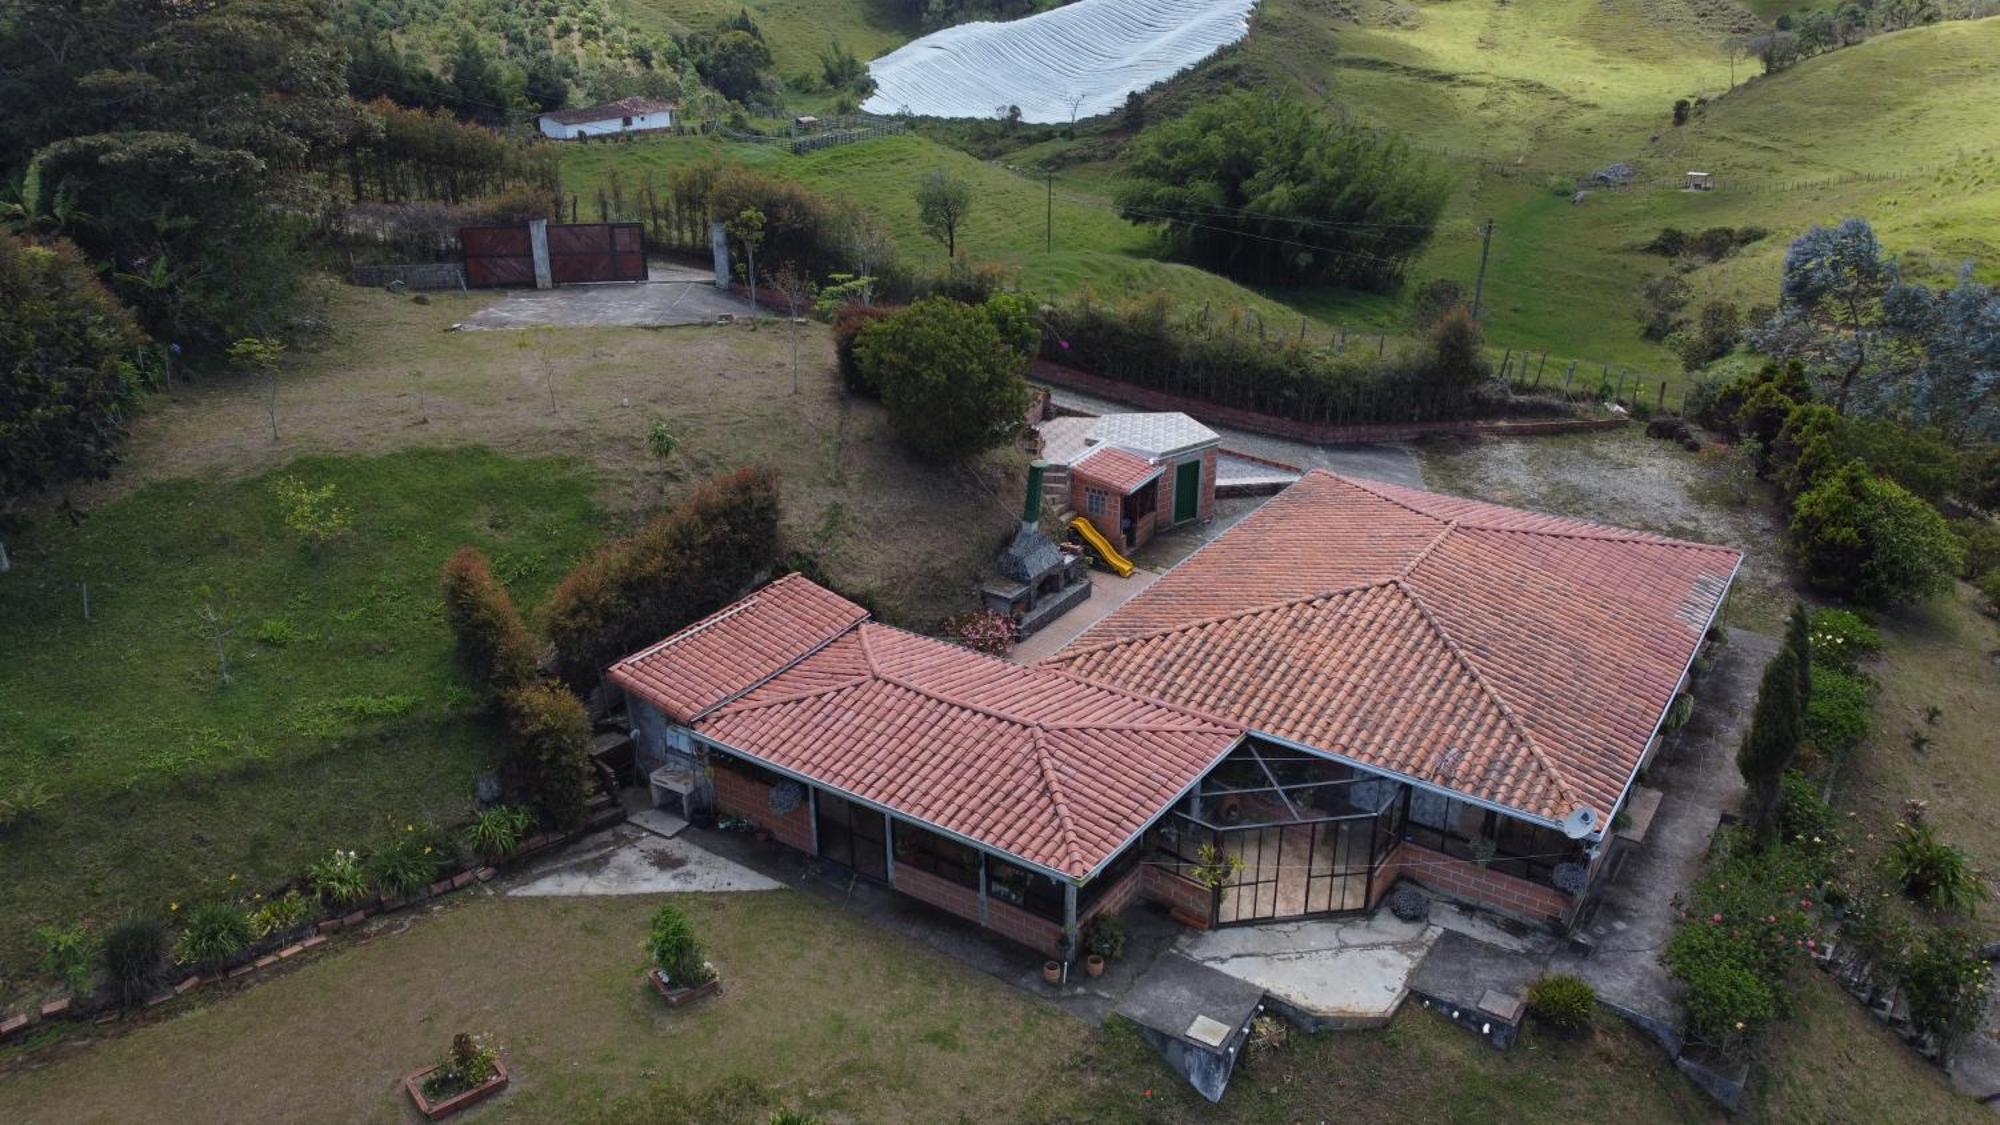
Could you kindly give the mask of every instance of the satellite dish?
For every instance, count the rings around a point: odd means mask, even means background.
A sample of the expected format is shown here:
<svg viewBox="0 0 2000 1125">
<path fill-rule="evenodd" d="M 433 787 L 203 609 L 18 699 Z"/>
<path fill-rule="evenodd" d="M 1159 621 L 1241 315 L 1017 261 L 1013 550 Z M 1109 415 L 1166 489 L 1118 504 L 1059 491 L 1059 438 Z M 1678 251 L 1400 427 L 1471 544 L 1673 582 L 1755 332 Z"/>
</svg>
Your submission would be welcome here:
<svg viewBox="0 0 2000 1125">
<path fill-rule="evenodd" d="M 1562 830 L 1568 839 L 1577 840 L 1592 835 L 1597 826 L 1598 816 L 1595 810 L 1587 806 L 1578 806 L 1562 822 Z"/>
</svg>

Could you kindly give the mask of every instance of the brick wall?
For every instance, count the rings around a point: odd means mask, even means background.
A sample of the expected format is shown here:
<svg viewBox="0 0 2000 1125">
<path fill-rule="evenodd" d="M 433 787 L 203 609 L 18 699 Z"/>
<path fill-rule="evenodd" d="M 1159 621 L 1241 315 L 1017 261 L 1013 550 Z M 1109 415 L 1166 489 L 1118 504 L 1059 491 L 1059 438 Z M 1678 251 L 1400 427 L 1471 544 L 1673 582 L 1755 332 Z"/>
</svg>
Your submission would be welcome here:
<svg viewBox="0 0 2000 1125">
<path fill-rule="evenodd" d="M 1445 895 L 1519 917 L 1541 922 L 1559 922 L 1570 904 L 1570 898 L 1560 891 L 1488 869 L 1405 841 L 1393 855 L 1399 874 Z"/>
<path fill-rule="evenodd" d="M 1189 915 L 1206 919 L 1210 916 L 1214 899 L 1211 889 L 1175 874 L 1164 867 L 1149 863 L 1141 867 L 1142 879 L 1140 893 L 1152 900 Z"/>
<path fill-rule="evenodd" d="M 979 897 L 976 889 L 960 885 L 908 864 L 897 862 L 894 869 L 895 890 L 976 923 L 980 920 Z"/>
<path fill-rule="evenodd" d="M 1212 520 L 1216 488 L 1218 448 L 1211 447 L 1202 454 L 1203 466 L 1198 518 L 1203 521 Z"/>
<path fill-rule="evenodd" d="M 1083 479 L 1072 473 L 1071 496 L 1071 508 L 1078 514 L 1084 516 L 1113 547 L 1122 549 L 1122 533 L 1119 526 L 1122 513 L 1122 497 L 1112 490 L 1099 488 L 1106 494 L 1106 505 L 1103 514 L 1094 514 L 1089 511 L 1085 491 L 1088 486 Z"/>
<path fill-rule="evenodd" d="M 1008 938 L 1048 956 L 1060 956 L 1062 929 L 1060 924 L 1027 912 L 1010 904 L 988 898 L 988 928 Z"/>
<path fill-rule="evenodd" d="M 797 807 L 782 815 L 772 812 L 769 803 L 770 787 L 742 776 L 726 768 L 713 769 L 716 808 L 719 813 L 737 816 L 767 830 L 780 842 L 809 854 L 814 851 L 809 801 L 802 800 Z"/>
<path fill-rule="evenodd" d="M 1123 910 L 1139 896 L 1147 864 L 1141 863 L 1122 878 L 1087 910 L 1080 913 L 1078 920 L 1079 927 L 1097 914 L 1115 914 Z"/>
</svg>

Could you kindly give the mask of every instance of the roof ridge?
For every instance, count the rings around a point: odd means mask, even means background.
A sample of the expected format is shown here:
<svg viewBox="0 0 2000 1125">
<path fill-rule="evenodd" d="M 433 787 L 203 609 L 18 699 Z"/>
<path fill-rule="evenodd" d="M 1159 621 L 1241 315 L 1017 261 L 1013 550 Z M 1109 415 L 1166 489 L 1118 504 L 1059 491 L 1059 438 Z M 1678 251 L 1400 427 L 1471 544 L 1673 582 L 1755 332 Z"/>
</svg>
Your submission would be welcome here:
<svg viewBox="0 0 2000 1125">
<path fill-rule="evenodd" d="M 1445 527 L 1427 544 L 1413 556 L 1409 562 L 1395 575 L 1393 580 L 1400 581 L 1406 578 L 1414 572 L 1459 525 L 1457 520 L 1447 521 Z"/>
<path fill-rule="evenodd" d="M 1378 579 L 1282 599 L 1134 634 L 1113 640 L 1102 641 L 1078 648 L 1065 648 L 1045 659 L 1038 667 L 1070 660 L 1134 642 L 1153 639 L 1278 609 L 1359 592 L 1400 581 L 1401 573 Z"/>
<path fill-rule="evenodd" d="M 755 687 L 692 716 L 689 722 L 697 722 L 726 713 L 733 715 L 799 702 L 821 696 L 834 694 L 870 682 L 874 678 L 866 673 L 823 686 L 807 689 L 755 701 L 745 701 L 742 697 Z"/>
<path fill-rule="evenodd" d="M 1510 527 L 1494 524 L 1472 523 L 1457 521 L 1459 526 L 1465 530 L 1538 536 L 1558 538 L 1628 543 L 1645 546 L 1658 546 L 1739 554 L 1734 548 L 1650 533 L 1621 532 L 1593 521 L 1541 513 L 1529 513 L 1574 522 L 1589 524 L 1593 527 L 1604 527 L 1604 531 L 1564 531 L 1540 528 Z"/>
<path fill-rule="evenodd" d="M 1079 867 L 1087 867 L 1071 820 L 1067 800 L 1057 774 L 1053 760 L 1043 742 L 1043 732 L 1038 725 L 1030 729 L 1031 750 L 1051 803 L 1065 855 L 1066 864 L 1073 870 Z"/>
<path fill-rule="evenodd" d="M 1422 509 L 1404 500 L 1381 491 L 1378 485 L 1382 482 L 1377 482 L 1373 485 L 1361 479 L 1351 477 L 1322 468 L 1313 468 L 1307 475 L 1318 473 L 1367 493 L 1383 501 L 1400 507 L 1424 518 L 1449 525 L 1452 521 L 1433 512 Z"/>
<path fill-rule="evenodd" d="M 1562 795 L 1575 806 L 1582 806 L 1584 802 L 1540 746 L 1526 726 L 1438 620 L 1416 590 L 1400 577 L 1392 581 L 1395 587 L 1411 602 L 1440 641 L 1481 690 L 1500 712 Z"/>
</svg>

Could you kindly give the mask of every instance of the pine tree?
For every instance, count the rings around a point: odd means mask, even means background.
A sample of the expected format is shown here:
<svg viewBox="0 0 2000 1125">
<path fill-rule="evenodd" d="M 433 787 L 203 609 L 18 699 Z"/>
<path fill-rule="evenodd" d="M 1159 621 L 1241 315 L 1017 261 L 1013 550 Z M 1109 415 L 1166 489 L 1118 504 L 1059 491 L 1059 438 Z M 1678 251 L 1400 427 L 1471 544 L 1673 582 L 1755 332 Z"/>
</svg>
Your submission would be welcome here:
<svg viewBox="0 0 2000 1125">
<path fill-rule="evenodd" d="M 1751 725 L 1737 756 L 1738 767 L 1750 788 L 1749 818 L 1757 840 L 1768 841 L 1775 819 L 1782 778 L 1797 752 L 1802 737 L 1802 711 L 1799 687 L 1801 680 L 1800 660 L 1789 642 L 1766 667 L 1753 711 Z"/>
</svg>

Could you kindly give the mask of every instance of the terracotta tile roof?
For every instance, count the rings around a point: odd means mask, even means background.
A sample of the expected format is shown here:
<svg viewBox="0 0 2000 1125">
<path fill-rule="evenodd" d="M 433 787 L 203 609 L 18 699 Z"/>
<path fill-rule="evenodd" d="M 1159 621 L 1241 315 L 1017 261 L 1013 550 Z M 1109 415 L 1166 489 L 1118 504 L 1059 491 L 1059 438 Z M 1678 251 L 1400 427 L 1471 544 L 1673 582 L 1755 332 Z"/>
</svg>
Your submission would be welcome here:
<svg viewBox="0 0 2000 1125">
<path fill-rule="evenodd" d="M 1129 494 L 1160 475 L 1164 469 L 1138 456 L 1120 449 L 1103 446 L 1085 455 L 1073 464 L 1072 471 L 1077 479 L 1092 484 L 1099 484 L 1121 495 Z"/>
<path fill-rule="evenodd" d="M 864 609 L 794 573 L 778 580 L 652 647 L 627 657 L 612 666 L 608 674 L 614 683 L 647 699 L 678 723 L 687 723 L 700 714 L 756 686 L 844 632 L 867 616 Z"/>
<path fill-rule="evenodd" d="M 1582 805 L 1607 818 L 1633 773 L 1740 561 L 1739 552 L 1314 471 L 1089 630 L 1048 662 L 1087 678 L 1235 719 L 1252 728 L 1555 823 Z"/>
<path fill-rule="evenodd" d="M 1052 668 L 1030 668 L 871 622 L 849 625 L 838 637 L 694 723 L 698 735 L 777 767 L 1072 878 L 1081 878 L 1111 858 L 1126 842 L 1228 751 L 1242 733 L 1235 725 L 1083 680 Z M 789 646 L 799 634 L 787 626 L 780 631 Z M 707 661 L 685 672 L 698 678 Z"/>
</svg>

